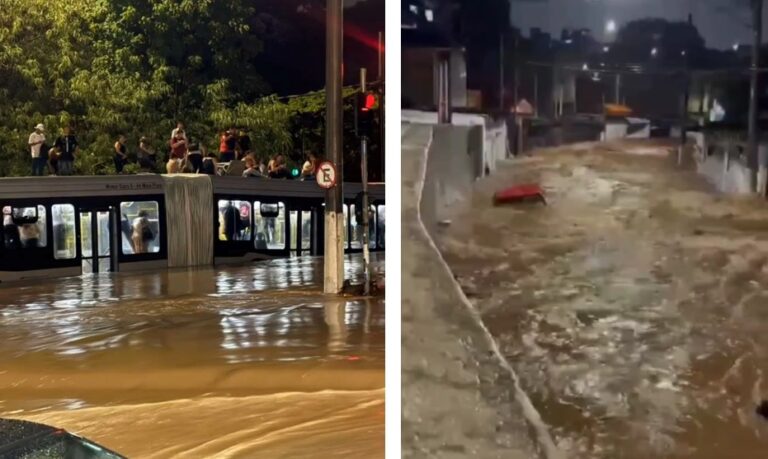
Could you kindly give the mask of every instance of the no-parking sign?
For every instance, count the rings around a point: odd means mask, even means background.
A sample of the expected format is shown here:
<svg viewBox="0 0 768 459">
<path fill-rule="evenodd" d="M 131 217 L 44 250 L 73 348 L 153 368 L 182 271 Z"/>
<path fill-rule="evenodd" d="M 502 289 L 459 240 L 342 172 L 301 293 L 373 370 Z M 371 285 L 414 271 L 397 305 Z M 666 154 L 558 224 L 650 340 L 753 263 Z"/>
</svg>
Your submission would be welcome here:
<svg viewBox="0 0 768 459">
<path fill-rule="evenodd" d="M 333 163 L 326 161 L 320 164 L 318 168 L 316 175 L 316 179 L 319 186 L 324 189 L 330 189 L 337 185 L 337 171 Z"/>
</svg>

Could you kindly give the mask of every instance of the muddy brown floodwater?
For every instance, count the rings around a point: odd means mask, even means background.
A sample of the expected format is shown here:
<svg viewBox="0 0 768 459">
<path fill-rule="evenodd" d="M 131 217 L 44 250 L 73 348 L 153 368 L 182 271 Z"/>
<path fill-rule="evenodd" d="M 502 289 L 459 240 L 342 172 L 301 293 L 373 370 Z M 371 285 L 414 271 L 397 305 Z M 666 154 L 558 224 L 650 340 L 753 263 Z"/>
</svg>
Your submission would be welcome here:
<svg viewBox="0 0 768 459">
<path fill-rule="evenodd" d="M 533 157 L 502 164 L 496 175 L 477 185 L 474 195 L 437 238 L 449 264 L 520 377 L 522 385 L 549 426 L 558 446 L 571 458 L 768 458 L 768 422 L 755 414 L 756 406 L 768 393 L 768 204 L 757 199 L 721 197 L 692 171 L 675 167 L 663 144 L 631 143 L 574 146 L 542 151 Z M 493 191 L 520 182 L 542 183 L 550 205 L 492 206 Z"/>
<path fill-rule="evenodd" d="M 0 287 L 0 416 L 41 422 L 69 430 L 130 457 L 154 458 L 231 457 L 307 458 L 326 457 L 384 457 L 384 300 L 355 298 L 331 299 L 322 295 L 322 259 L 292 258 L 239 267 L 82 277 Z M 360 258 L 347 259 L 347 278 L 359 278 Z M 374 254 L 373 268 L 384 270 L 384 256 Z"/>
</svg>

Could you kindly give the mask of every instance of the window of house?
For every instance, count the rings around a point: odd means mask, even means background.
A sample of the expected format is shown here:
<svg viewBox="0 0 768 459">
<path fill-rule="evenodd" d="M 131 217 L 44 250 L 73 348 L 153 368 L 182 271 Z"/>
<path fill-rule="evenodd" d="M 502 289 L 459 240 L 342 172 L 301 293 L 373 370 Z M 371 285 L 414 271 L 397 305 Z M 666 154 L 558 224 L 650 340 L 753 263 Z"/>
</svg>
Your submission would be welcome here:
<svg viewBox="0 0 768 459">
<path fill-rule="evenodd" d="M 250 241 L 252 236 L 252 208 L 250 202 L 237 200 L 218 200 L 219 222 L 219 240 L 224 241 Z"/>
<path fill-rule="evenodd" d="M 133 202 L 122 202 L 120 206 L 120 226 L 122 251 L 125 255 L 148 253 L 158 253 L 160 249 L 161 236 L 160 231 L 159 204 L 155 201 L 135 201 Z"/>
</svg>

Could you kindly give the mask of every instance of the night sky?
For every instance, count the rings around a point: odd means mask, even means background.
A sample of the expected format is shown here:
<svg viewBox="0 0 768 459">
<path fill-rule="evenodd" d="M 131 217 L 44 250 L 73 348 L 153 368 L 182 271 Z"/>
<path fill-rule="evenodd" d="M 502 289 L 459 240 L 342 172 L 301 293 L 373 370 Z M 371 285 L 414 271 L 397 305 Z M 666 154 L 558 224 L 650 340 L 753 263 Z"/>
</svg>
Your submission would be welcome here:
<svg viewBox="0 0 768 459">
<path fill-rule="evenodd" d="M 689 12 L 693 14 L 694 23 L 709 47 L 724 49 L 732 46 L 735 42 L 750 43 L 749 12 L 745 9 L 732 8 L 730 13 L 718 12 L 718 6 L 736 2 L 740 0 L 511 0 L 513 23 L 522 28 L 524 35 L 528 34 L 531 27 L 540 27 L 557 38 L 564 27 L 574 28 L 583 27 L 592 29 L 594 36 L 599 40 L 603 40 L 606 20 L 610 18 L 615 19 L 620 27 L 625 22 L 646 17 L 660 17 L 672 20 L 687 20 Z M 768 25 L 768 5 L 765 6 L 764 23 Z"/>
</svg>

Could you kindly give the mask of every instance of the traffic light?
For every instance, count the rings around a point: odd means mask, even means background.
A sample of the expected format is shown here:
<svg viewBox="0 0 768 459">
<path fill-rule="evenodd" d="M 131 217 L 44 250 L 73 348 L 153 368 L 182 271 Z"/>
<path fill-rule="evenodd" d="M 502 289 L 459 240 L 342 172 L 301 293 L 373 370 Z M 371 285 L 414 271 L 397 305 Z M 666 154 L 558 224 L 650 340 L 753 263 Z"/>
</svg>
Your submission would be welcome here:
<svg viewBox="0 0 768 459">
<path fill-rule="evenodd" d="M 374 121 L 375 113 L 379 106 L 379 97 L 377 93 L 373 91 L 366 91 L 357 94 L 356 121 L 356 132 L 359 137 L 372 137 L 373 119 Z"/>
</svg>

